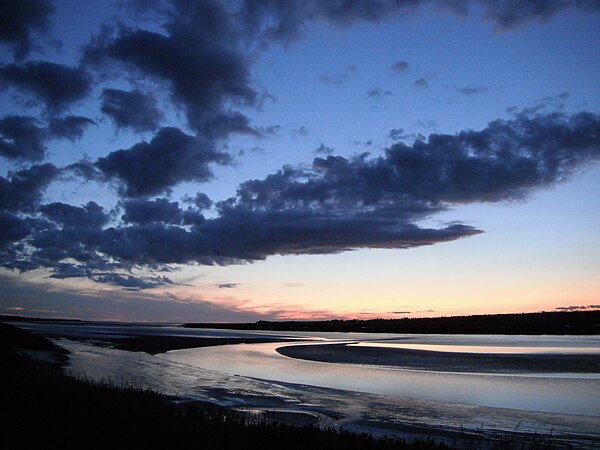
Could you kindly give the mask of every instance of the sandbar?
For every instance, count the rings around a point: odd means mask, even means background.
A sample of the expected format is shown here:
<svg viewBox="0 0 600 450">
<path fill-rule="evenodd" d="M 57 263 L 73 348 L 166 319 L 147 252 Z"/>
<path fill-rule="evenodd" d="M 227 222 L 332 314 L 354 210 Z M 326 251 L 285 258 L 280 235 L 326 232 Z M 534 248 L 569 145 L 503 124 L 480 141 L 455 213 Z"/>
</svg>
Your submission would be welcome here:
<svg viewBox="0 0 600 450">
<path fill-rule="evenodd" d="M 351 346 L 344 344 L 318 344 L 316 345 L 291 345 L 279 347 L 276 351 L 285 356 L 313 361 L 336 363 L 390 366 L 415 370 L 478 373 L 600 373 L 600 354 L 492 354 L 458 353 L 406 349 Z"/>
</svg>

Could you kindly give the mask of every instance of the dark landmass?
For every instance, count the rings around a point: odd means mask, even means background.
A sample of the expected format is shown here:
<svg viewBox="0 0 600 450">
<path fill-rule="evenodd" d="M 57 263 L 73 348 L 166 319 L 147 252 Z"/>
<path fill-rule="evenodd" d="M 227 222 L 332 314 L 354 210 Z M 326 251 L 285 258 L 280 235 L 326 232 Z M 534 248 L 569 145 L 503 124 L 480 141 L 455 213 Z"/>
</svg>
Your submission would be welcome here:
<svg viewBox="0 0 600 450">
<path fill-rule="evenodd" d="M 255 323 L 186 323 L 183 327 L 248 330 L 334 332 L 391 333 L 410 334 L 509 334 L 538 335 L 542 334 L 559 335 L 600 335 L 600 311 L 586 311 L 584 312 L 552 312 L 464 316 L 431 318 L 416 318 L 357 320 L 301 321 L 259 321 Z"/>
<path fill-rule="evenodd" d="M 3 419 L 0 423 L 0 448 L 11 449 L 54 448 L 167 449 L 194 448 L 232 450 L 307 449 L 382 449 L 411 449 L 448 448 L 430 441 L 414 441 L 409 443 L 395 439 L 374 439 L 371 435 L 317 428 L 313 426 L 299 427 L 272 420 L 261 420 L 214 406 L 198 403 L 174 404 L 168 397 L 137 387 L 126 388 L 94 383 L 65 376 L 58 367 L 30 360 L 22 355 L 22 350 L 61 352 L 51 341 L 0 322 L 0 371 L 2 378 L 0 385 Z"/>
<path fill-rule="evenodd" d="M 34 322 L 71 322 L 80 323 L 85 321 L 78 319 L 65 319 L 43 318 L 35 318 L 16 315 L 10 315 L 0 314 L 0 321 L 5 322 L 25 321 Z"/>
<path fill-rule="evenodd" d="M 60 367 L 67 362 L 67 356 L 68 352 L 64 349 L 55 345 L 49 340 L 43 337 L 10 325 L 6 324 L 0 322 L 0 357 L 3 362 L 12 360 L 18 355 L 20 356 L 27 355 L 32 359 L 40 361 L 45 361 L 56 367 Z"/>
<path fill-rule="evenodd" d="M 407 349 L 348 346 L 344 344 L 330 344 L 328 345 L 315 345 L 289 346 L 278 348 L 277 352 L 285 356 L 313 361 L 343 363 L 393 366 L 419 370 L 454 372 L 481 373 L 525 373 L 529 372 L 554 373 L 574 372 L 581 373 L 600 373 L 600 354 L 582 355 L 526 354 L 488 354 L 456 353 Z"/>
<path fill-rule="evenodd" d="M 65 352 L 61 348 L 56 346 L 49 340 L 41 336 L 29 332 L 17 327 L 6 324 L 0 322 L 0 349 L 7 351 L 10 349 L 15 349 L 39 351 L 48 351 Z"/>
</svg>

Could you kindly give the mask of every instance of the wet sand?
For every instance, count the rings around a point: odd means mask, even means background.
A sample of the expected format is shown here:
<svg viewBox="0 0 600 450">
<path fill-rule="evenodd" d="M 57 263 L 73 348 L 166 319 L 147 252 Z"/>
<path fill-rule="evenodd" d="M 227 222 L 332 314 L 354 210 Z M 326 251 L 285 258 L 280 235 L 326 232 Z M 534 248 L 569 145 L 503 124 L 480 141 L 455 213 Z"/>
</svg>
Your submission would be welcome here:
<svg viewBox="0 0 600 450">
<path fill-rule="evenodd" d="M 345 344 L 332 344 L 328 345 L 318 345 L 286 346 L 278 348 L 277 352 L 285 356 L 300 359 L 322 362 L 390 366 L 416 370 L 451 372 L 504 373 L 600 373 L 600 355 L 542 354 L 490 354 L 456 353 L 405 349 L 349 346 Z"/>
</svg>

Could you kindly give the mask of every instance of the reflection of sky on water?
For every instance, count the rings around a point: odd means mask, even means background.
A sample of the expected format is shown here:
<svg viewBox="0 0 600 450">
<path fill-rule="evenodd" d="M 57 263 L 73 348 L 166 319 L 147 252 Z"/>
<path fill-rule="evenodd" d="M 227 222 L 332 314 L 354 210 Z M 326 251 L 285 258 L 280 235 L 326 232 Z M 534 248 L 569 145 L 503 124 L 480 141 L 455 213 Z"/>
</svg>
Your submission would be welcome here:
<svg viewBox="0 0 600 450">
<path fill-rule="evenodd" d="M 443 352 L 466 353 L 495 354 L 546 354 L 550 353 L 555 354 L 600 354 L 600 347 L 549 347 L 535 346 L 531 347 L 519 346 L 508 346 L 470 345 L 423 344 L 413 343 L 372 342 L 359 342 L 348 345 L 363 347 L 394 348 Z"/>
<path fill-rule="evenodd" d="M 274 350 L 285 345 L 281 343 L 247 344 L 172 351 L 160 356 L 171 361 L 231 374 L 264 379 L 370 393 L 379 395 L 407 397 L 426 400 L 475 405 L 570 414 L 580 414 L 600 416 L 600 376 L 593 374 L 580 375 L 570 374 L 542 377 L 531 374 L 524 376 L 418 371 L 379 366 L 327 363 L 290 358 L 279 354 Z"/>
<path fill-rule="evenodd" d="M 318 414 L 322 425 L 342 425 L 361 431 L 381 430 L 402 435 L 401 428 L 406 425 L 434 430 L 491 430 L 509 433 L 519 431 L 565 437 L 570 443 L 584 440 L 583 448 L 600 439 L 600 374 L 565 374 L 546 376 L 528 374 L 524 376 L 413 371 L 387 367 L 324 363 L 288 358 L 274 351 L 285 344 L 277 343 L 232 345 L 175 351 L 155 357 L 145 353 L 120 351 L 61 339 L 58 343 L 70 350 L 69 370 L 93 379 L 137 384 L 167 394 L 200 399 L 238 408 L 281 408 Z M 45 334 L 56 334 L 100 340 L 103 336 L 127 336 L 242 337 L 292 337 L 306 339 L 307 343 L 294 345 L 314 345 L 316 341 L 325 343 L 382 343 L 416 345 L 510 347 L 516 349 L 548 348 L 575 349 L 600 349 L 600 336 L 510 336 L 488 335 L 408 335 L 353 333 L 320 333 L 190 329 L 168 326 L 74 323 L 30 323 L 18 325 Z"/>
<path fill-rule="evenodd" d="M 250 411 L 264 409 L 283 409 L 318 414 L 321 426 L 341 426 L 359 431 L 405 436 L 406 425 L 430 434 L 469 430 L 489 434 L 523 432 L 550 436 L 590 449 L 590 443 L 600 439 L 600 418 L 591 416 L 556 414 L 432 401 L 398 396 L 389 396 L 322 388 L 307 385 L 263 380 L 195 367 L 139 352 L 128 352 L 63 340 L 58 342 L 70 351 L 70 370 L 96 380 L 108 380 L 119 383 L 133 383 L 167 394 L 199 399 Z M 232 349 L 244 347 L 256 350 L 255 344 L 222 347 Z M 260 344 L 258 354 L 269 356 L 265 345 Z"/>
<path fill-rule="evenodd" d="M 574 348 L 579 348 L 592 349 L 596 351 L 600 351 L 600 335 L 591 336 L 563 335 L 522 335 L 458 334 L 404 334 L 389 338 L 381 339 L 371 335 L 371 339 L 365 339 L 365 341 L 374 342 L 404 343 L 429 345 L 450 346 L 458 346 L 473 347 L 477 346 L 504 347 L 515 348 L 515 352 L 520 348 L 537 348 L 550 347 L 563 349 Z"/>
</svg>

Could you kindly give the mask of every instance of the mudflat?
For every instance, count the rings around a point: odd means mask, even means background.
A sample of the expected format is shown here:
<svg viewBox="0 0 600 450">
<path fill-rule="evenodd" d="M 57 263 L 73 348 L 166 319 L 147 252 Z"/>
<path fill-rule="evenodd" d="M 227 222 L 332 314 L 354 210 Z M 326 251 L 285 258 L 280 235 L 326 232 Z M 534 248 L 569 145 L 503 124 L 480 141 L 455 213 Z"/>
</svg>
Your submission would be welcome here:
<svg viewBox="0 0 600 450">
<path fill-rule="evenodd" d="M 600 373 L 600 354 L 490 354 L 458 353 L 392 348 L 350 346 L 345 344 L 320 345 L 284 346 L 277 349 L 278 353 L 289 357 L 321 362 L 391 366 L 408 369 L 449 372 L 491 373 Z"/>
</svg>

